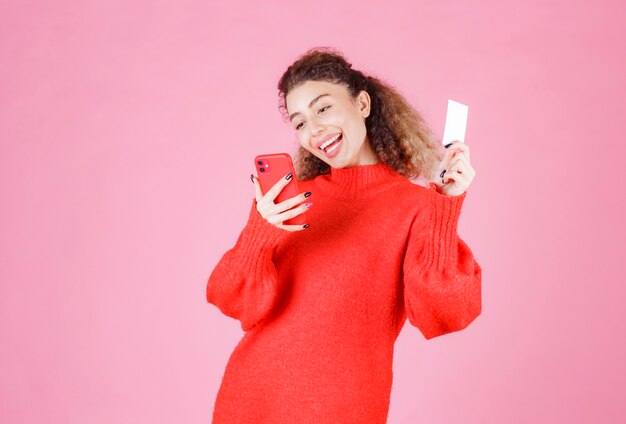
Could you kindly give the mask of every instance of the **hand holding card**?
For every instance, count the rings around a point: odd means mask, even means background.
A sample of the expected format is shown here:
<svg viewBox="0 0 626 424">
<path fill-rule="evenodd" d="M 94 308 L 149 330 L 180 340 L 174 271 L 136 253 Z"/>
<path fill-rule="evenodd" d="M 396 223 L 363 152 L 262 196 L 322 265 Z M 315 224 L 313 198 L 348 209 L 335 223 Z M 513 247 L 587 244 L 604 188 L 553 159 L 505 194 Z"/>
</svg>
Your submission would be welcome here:
<svg viewBox="0 0 626 424">
<path fill-rule="evenodd" d="M 468 112 L 468 106 L 450 99 L 449 98 L 444 133 L 442 143 L 445 146 L 456 140 L 464 143 Z"/>
<path fill-rule="evenodd" d="M 438 178 L 436 177 L 433 181 L 439 193 L 449 196 L 459 196 L 466 192 L 476 173 L 470 162 L 470 150 L 468 145 L 464 143 L 468 111 L 468 106 L 462 104 L 449 99 L 444 134 L 442 142 L 447 149 L 437 172 Z"/>
</svg>

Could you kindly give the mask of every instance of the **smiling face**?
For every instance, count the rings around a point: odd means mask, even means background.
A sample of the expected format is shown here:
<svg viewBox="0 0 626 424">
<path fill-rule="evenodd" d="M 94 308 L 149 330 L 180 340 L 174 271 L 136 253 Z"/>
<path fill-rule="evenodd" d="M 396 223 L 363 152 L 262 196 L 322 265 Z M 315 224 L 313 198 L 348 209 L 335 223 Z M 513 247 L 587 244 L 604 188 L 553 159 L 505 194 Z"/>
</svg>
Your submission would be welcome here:
<svg viewBox="0 0 626 424">
<path fill-rule="evenodd" d="M 309 80 L 291 89 L 285 98 L 285 102 L 292 126 L 296 132 L 301 146 L 334 168 L 341 168 L 361 165 L 374 164 L 379 161 L 370 144 L 367 134 L 365 123 L 365 118 L 370 114 L 370 97 L 366 91 L 361 91 L 356 99 L 350 95 L 345 85 L 322 81 L 315 81 Z"/>
</svg>

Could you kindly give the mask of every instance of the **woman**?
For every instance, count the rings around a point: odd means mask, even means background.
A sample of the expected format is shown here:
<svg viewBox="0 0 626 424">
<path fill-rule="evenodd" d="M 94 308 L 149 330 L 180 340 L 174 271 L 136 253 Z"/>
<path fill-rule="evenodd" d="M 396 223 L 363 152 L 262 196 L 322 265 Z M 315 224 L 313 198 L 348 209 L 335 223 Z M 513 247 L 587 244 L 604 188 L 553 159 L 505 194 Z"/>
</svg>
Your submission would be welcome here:
<svg viewBox="0 0 626 424">
<path fill-rule="evenodd" d="M 395 90 L 378 79 L 353 69 L 340 52 L 329 49 L 311 49 L 291 65 L 278 83 L 282 109 L 299 139 L 300 147 L 295 160 L 301 194 L 276 205 L 273 200 L 293 178 L 289 174 L 263 195 L 256 178 L 252 177 L 256 192 L 247 222 L 233 248 L 224 254 L 208 279 L 206 298 L 226 315 L 238 319 L 245 334 L 230 357 L 215 403 L 212 423 L 385 423 L 389 407 L 394 343 L 407 318 L 428 339 L 465 328 L 481 313 L 481 269 L 468 246 L 457 236 L 457 225 L 463 200 L 475 175 L 467 145 L 456 141 L 442 149 L 417 112 Z M 304 225 L 283 225 L 282 222 L 305 211 L 309 222 Z M 409 178 L 423 176 L 429 181 L 428 188 L 411 182 Z"/>
</svg>

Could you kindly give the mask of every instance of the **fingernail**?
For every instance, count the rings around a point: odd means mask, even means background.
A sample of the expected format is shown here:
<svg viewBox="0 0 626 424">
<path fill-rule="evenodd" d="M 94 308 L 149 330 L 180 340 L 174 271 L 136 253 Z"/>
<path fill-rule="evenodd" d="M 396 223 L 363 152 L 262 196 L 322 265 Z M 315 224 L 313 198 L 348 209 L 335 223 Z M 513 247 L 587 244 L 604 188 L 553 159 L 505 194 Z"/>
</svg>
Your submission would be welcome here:
<svg viewBox="0 0 626 424">
<path fill-rule="evenodd" d="M 253 174 L 251 174 L 250 177 L 251 180 L 254 184 Z"/>
<path fill-rule="evenodd" d="M 312 193 L 311 192 L 307 192 L 303 195 L 306 197 L 309 197 Z"/>
<path fill-rule="evenodd" d="M 305 204 L 307 208 L 310 208 L 313 203 L 311 202 L 306 202 Z"/>
<path fill-rule="evenodd" d="M 309 226 L 309 224 L 304 224 L 303 228 L 308 228 Z"/>
<path fill-rule="evenodd" d="M 287 180 L 291 179 L 293 175 L 291 174 L 293 173 L 289 173 L 285 178 Z"/>
<path fill-rule="evenodd" d="M 443 170 L 440 175 L 440 177 L 444 178 L 442 177 L 445 175 L 446 171 L 447 170 Z"/>
<path fill-rule="evenodd" d="M 445 146 L 446 149 L 450 147 L 450 145 L 451 147 L 453 143 L 450 143 L 446 145 Z"/>
</svg>

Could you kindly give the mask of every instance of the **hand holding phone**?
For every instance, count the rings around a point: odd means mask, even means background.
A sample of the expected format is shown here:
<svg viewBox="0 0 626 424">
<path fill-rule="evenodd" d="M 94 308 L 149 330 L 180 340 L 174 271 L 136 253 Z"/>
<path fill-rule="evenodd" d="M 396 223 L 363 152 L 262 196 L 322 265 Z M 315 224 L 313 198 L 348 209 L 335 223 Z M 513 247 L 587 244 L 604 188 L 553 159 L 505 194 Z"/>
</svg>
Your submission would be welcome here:
<svg viewBox="0 0 626 424">
<path fill-rule="evenodd" d="M 255 166 L 257 170 L 257 178 L 252 180 L 255 184 L 255 195 L 257 203 L 257 211 L 270 223 L 280 228 L 291 231 L 297 231 L 308 228 L 305 212 L 311 206 L 311 202 L 300 204 L 309 197 L 311 193 L 300 193 L 298 188 L 295 170 L 290 156 L 285 153 L 260 155 L 255 158 Z"/>
</svg>

